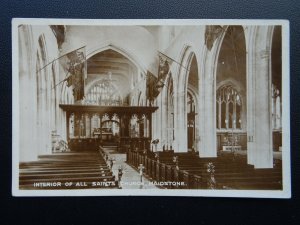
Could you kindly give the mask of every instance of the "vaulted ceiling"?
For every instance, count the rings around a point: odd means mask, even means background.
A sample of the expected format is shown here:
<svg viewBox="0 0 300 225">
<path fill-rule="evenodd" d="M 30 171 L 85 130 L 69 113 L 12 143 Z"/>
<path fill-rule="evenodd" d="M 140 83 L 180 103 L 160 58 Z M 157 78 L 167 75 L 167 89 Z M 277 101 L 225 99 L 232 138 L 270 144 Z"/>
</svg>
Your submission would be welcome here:
<svg viewBox="0 0 300 225">
<path fill-rule="evenodd" d="M 244 31 L 242 26 L 229 26 L 227 30 L 223 41 L 218 60 L 217 75 L 217 83 L 228 79 L 232 79 L 238 82 L 239 86 L 245 88 L 246 86 L 246 47 L 245 36 Z"/>
<path fill-rule="evenodd" d="M 136 66 L 127 58 L 118 52 L 110 49 L 98 53 L 91 57 L 87 61 L 87 70 L 88 78 L 86 84 L 88 89 L 98 80 L 109 78 L 110 73 L 113 81 L 116 86 L 121 89 L 121 93 L 123 94 L 123 98 L 129 92 L 131 84 L 132 78 L 136 79 L 137 71 L 138 73 Z"/>
<path fill-rule="evenodd" d="M 101 75 L 108 74 L 108 72 L 110 72 L 115 75 L 123 75 L 127 76 L 133 68 L 133 64 L 125 57 L 121 54 L 113 50 L 110 49 L 96 54 L 87 60 L 87 73 L 90 74 L 94 74 Z"/>
</svg>

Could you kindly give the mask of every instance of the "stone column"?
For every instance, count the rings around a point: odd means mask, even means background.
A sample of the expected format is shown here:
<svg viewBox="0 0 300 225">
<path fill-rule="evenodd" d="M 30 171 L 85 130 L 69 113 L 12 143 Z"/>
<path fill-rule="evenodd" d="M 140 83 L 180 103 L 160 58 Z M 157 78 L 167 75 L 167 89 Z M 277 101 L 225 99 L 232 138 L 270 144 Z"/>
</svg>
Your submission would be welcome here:
<svg viewBox="0 0 300 225">
<path fill-rule="evenodd" d="M 47 104 L 47 82 L 46 78 L 47 74 L 44 70 L 38 73 L 37 72 L 38 79 L 36 80 L 40 80 L 38 87 L 37 93 L 38 99 L 38 110 L 37 110 L 39 121 L 39 130 L 38 137 L 37 137 L 40 143 L 39 145 L 38 154 L 41 155 L 45 155 L 49 153 L 48 149 L 49 147 L 49 140 L 51 135 L 51 131 L 49 129 L 48 122 L 49 118 Z"/>
<path fill-rule="evenodd" d="M 215 91 L 214 80 L 210 79 L 207 75 L 204 82 L 205 84 L 203 88 L 204 88 L 204 100 L 202 104 L 203 109 L 201 110 L 203 114 L 201 114 L 201 116 L 203 115 L 203 118 L 201 126 L 202 126 L 204 131 L 202 134 L 200 145 L 201 145 L 199 153 L 201 158 L 202 157 L 215 157 L 217 156 L 217 152 L 216 125 L 216 114 L 215 110 L 216 102 Z"/>
<path fill-rule="evenodd" d="M 254 46 L 254 38 L 252 38 L 255 34 L 255 27 L 247 27 L 249 28 L 245 31 L 247 54 L 246 53 L 247 82 L 247 91 L 246 89 L 247 97 L 247 163 L 253 165 L 254 165 L 254 156 L 255 146 L 253 142 L 254 140 L 254 128 L 255 126 L 254 121 L 255 113 L 254 109 L 255 93 L 256 93 L 254 87 L 254 70 L 253 72 L 254 66 L 254 56 L 253 47 L 250 48 L 250 46 Z"/>
<path fill-rule="evenodd" d="M 164 91 L 162 94 L 162 102 L 161 119 L 161 131 L 162 131 L 161 135 L 161 139 L 162 143 L 161 144 L 166 146 L 167 145 L 168 137 L 167 133 L 168 131 L 167 129 L 168 125 L 168 115 L 167 99 L 166 95 L 167 95 L 166 91 L 167 89 L 165 86 Z"/>
<path fill-rule="evenodd" d="M 29 79 L 26 74 L 20 74 L 20 84 L 19 89 L 20 93 L 19 98 L 20 99 L 19 104 L 20 109 L 19 112 L 19 127 L 16 127 L 20 141 L 19 146 L 16 146 L 18 151 L 20 151 L 20 161 L 22 162 L 29 161 L 33 161 L 37 160 L 38 152 L 38 142 L 37 144 L 38 138 L 36 137 L 37 131 L 36 133 L 37 128 L 36 108 L 34 107 L 36 100 L 36 96 L 34 92 L 36 91 L 33 80 Z M 28 105 L 33 106 L 28 108 Z M 27 93 L 23 95 L 22 93 Z"/>
<path fill-rule="evenodd" d="M 273 162 L 272 137 L 272 129 L 270 119 L 271 112 L 270 111 L 270 99 L 271 101 L 270 90 L 269 62 L 270 52 L 267 50 L 261 50 L 256 57 L 257 57 L 256 61 L 255 92 L 256 90 L 255 107 L 255 127 L 254 136 L 255 150 L 254 164 L 256 168 L 273 168 Z"/>
<path fill-rule="evenodd" d="M 13 111 L 13 116 L 16 116 L 20 124 L 17 124 L 17 120 L 13 120 L 13 139 L 17 141 L 13 142 L 13 147 L 19 154 L 19 161 L 22 162 L 31 161 L 35 161 L 38 159 L 37 130 L 37 95 L 36 97 L 37 89 L 35 67 L 34 62 L 36 62 L 35 55 L 36 57 L 36 53 L 33 49 L 31 38 L 31 30 L 28 26 L 24 25 L 19 27 L 19 50 L 18 48 L 19 56 L 19 65 L 18 72 L 19 79 L 13 79 L 13 85 L 19 85 L 19 94 L 17 97 L 15 92 L 13 92 L 13 96 L 19 99 L 13 103 L 16 104 L 17 110 Z"/>
<path fill-rule="evenodd" d="M 248 69 L 247 73 L 248 81 L 247 92 L 249 95 L 247 100 L 248 104 L 247 109 L 248 113 L 247 117 L 248 121 L 248 162 L 258 168 L 272 168 L 273 166 L 272 132 L 271 113 L 271 86 L 270 55 L 271 53 L 269 44 L 271 36 L 270 33 L 270 26 L 265 26 L 263 27 L 259 27 L 253 31 L 251 38 L 250 44 L 247 51 L 249 55 L 247 59 L 247 67 L 252 67 L 252 69 Z"/>
<path fill-rule="evenodd" d="M 198 104 L 199 108 L 199 138 L 200 140 L 198 148 L 200 158 L 209 157 L 217 157 L 217 151 L 216 114 L 216 92 L 214 74 L 216 73 L 215 68 L 217 57 L 214 57 L 215 52 L 214 48 L 210 51 L 204 50 L 202 63 L 197 67 L 202 68 L 201 74 L 199 81 L 199 100 Z"/>
<path fill-rule="evenodd" d="M 175 152 L 187 152 L 188 148 L 187 143 L 187 117 L 186 108 L 185 93 L 183 92 L 179 92 L 181 93 L 177 93 L 177 101 L 175 115 L 175 144 L 173 148 Z"/>
<path fill-rule="evenodd" d="M 159 140 L 159 143 L 157 145 L 157 149 L 159 152 L 162 148 L 163 142 L 164 141 L 163 138 L 163 107 L 162 94 L 159 94 L 159 95 L 156 100 L 157 100 L 157 104 L 159 107 L 157 111 L 156 117 L 157 129 L 155 131 L 156 135 Z"/>
</svg>

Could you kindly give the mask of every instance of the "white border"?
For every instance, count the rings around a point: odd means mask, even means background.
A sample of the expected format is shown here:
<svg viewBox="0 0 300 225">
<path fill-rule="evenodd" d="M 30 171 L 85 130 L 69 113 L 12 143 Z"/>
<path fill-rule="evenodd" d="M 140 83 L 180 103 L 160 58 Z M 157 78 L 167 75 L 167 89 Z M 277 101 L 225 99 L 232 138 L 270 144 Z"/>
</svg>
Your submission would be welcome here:
<svg viewBox="0 0 300 225">
<path fill-rule="evenodd" d="M 218 197 L 245 197 L 268 198 L 291 198 L 291 178 L 290 155 L 290 87 L 290 74 L 289 63 L 290 48 L 289 21 L 285 20 L 238 20 L 234 19 L 226 20 L 216 20 L 184 19 L 180 20 L 176 19 L 103 19 L 99 20 L 85 19 L 68 19 L 14 18 L 12 22 L 12 95 L 13 99 L 12 104 L 12 195 L 15 196 L 195 196 Z M 187 26 L 204 25 L 282 25 L 282 91 L 283 101 L 282 112 L 282 162 L 283 190 L 276 191 L 248 190 L 183 190 L 157 189 L 153 190 L 149 189 L 136 190 L 120 189 L 69 190 L 18 190 L 19 176 L 19 134 L 18 130 L 19 122 L 19 91 L 18 34 L 18 24 L 43 25 L 47 25 L 51 24 L 62 25 L 95 25 L 110 26 L 149 25 L 183 25 Z"/>
</svg>

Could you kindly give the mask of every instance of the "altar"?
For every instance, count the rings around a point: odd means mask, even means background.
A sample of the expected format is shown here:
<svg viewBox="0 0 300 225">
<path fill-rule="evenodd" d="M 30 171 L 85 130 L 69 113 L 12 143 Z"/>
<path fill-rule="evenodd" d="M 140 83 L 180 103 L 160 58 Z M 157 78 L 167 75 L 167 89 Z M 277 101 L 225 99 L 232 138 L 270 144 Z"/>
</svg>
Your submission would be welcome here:
<svg viewBox="0 0 300 225">
<path fill-rule="evenodd" d="M 241 150 L 241 146 L 222 146 L 222 150 L 225 151 L 240 151 Z"/>
</svg>

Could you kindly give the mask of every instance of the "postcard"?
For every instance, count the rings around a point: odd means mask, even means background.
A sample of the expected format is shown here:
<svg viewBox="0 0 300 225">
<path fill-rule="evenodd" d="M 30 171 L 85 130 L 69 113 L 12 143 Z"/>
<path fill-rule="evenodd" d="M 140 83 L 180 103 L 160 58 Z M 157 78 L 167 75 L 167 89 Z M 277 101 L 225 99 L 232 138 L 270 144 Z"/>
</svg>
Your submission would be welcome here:
<svg viewBox="0 0 300 225">
<path fill-rule="evenodd" d="M 12 196 L 164 196 L 286 198 L 291 198 L 289 92 L 289 22 L 284 20 L 171 20 L 167 19 L 143 20 L 121 19 L 117 20 L 45 19 L 16 18 L 12 20 L 12 59 L 13 99 Z"/>
</svg>

